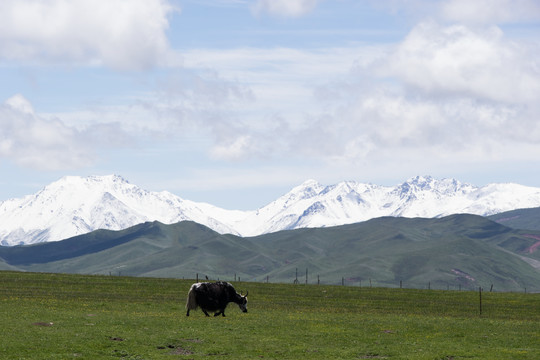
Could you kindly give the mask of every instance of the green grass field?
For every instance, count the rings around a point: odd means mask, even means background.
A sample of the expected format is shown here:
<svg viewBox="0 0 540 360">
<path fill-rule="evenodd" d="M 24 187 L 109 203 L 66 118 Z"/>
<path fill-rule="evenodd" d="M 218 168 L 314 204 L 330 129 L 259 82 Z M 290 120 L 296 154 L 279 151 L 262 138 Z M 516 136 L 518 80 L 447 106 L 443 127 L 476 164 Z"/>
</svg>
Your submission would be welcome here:
<svg viewBox="0 0 540 360">
<path fill-rule="evenodd" d="M 4 359 L 297 359 L 540 359 L 540 294 L 482 292 L 482 315 L 479 314 L 479 292 L 366 288 L 335 286 L 234 283 L 237 290 L 249 291 L 249 313 L 243 314 L 234 303 L 226 310 L 227 318 L 206 318 L 199 309 L 189 317 L 185 316 L 185 299 L 191 280 L 0 272 L 0 300 L 2 324 L 0 356 Z"/>
</svg>

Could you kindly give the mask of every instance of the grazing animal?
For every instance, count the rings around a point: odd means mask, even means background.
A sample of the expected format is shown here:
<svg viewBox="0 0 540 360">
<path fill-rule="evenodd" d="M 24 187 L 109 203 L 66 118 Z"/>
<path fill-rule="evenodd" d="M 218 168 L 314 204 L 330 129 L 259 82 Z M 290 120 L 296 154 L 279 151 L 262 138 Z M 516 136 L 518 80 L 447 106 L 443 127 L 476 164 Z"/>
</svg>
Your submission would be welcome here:
<svg viewBox="0 0 540 360">
<path fill-rule="evenodd" d="M 214 283 L 205 282 L 199 283 L 194 283 L 191 287 L 188 294 L 186 305 L 187 311 L 186 316 L 189 316 L 190 310 L 196 310 L 199 306 L 206 316 L 209 316 L 208 311 L 214 312 L 214 316 L 218 316 L 221 314 L 225 318 L 225 309 L 230 302 L 236 303 L 243 312 L 247 312 L 247 292 L 245 296 L 238 294 L 232 285 L 227 282 L 219 281 Z"/>
</svg>

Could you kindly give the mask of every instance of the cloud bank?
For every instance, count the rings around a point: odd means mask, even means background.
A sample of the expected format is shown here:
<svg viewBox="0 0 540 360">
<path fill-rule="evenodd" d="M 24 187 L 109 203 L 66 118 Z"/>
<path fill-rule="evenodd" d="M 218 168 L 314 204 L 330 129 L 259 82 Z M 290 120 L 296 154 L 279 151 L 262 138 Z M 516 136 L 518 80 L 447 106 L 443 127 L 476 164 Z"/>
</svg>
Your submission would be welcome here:
<svg viewBox="0 0 540 360">
<path fill-rule="evenodd" d="M 432 21 L 416 25 L 391 56 L 382 75 L 392 75 L 407 85 L 412 86 L 432 95 L 442 94 L 463 96 L 509 103 L 529 103 L 535 100 L 540 89 L 540 60 L 536 60 L 540 54 L 539 44 L 528 44 L 506 39 L 501 29 L 493 26 L 476 30 L 463 25 L 442 26 Z"/>
<path fill-rule="evenodd" d="M 104 148 L 120 148 L 126 145 L 131 141 L 131 137 L 119 123 L 94 123 L 82 129 L 78 129 L 63 122 L 60 118 L 52 116 L 44 116 L 36 113 L 32 105 L 24 96 L 17 94 L 0 104 L 0 158 L 7 158 L 24 167 L 48 171 L 81 168 L 89 166 L 98 160 L 98 150 Z"/>
<path fill-rule="evenodd" d="M 30 102 L 21 95 L 15 95 L 0 105 L 0 157 L 11 158 L 17 163 L 26 167 L 49 170 L 77 167 L 92 161 L 92 155 L 81 145 L 82 135 L 74 129 L 67 126 L 57 119 L 45 119 L 36 115 Z"/>
<path fill-rule="evenodd" d="M 540 3 L 535 0 L 477 0 L 473 1 L 467 0 L 450 0 L 440 2 L 439 12 L 441 16 L 448 21 L 469 24 L 481 24 L 485 25 L 535 21 L 540 20 Z"/>
<path fill-rule="evenodd" d="M 0 4 L 0 59 L 31 64 L 64 64 L 100 65 L 121 70 L 142 70 L 156 65 L 167 52 L 169 47 L 166 31 L 169 25 L 167 17 L 175 10 L 164 0 L 109 0 L 105 1 L 83 0 L 66 1 L 62 0 L 2 0 Z"/>
<path fill-rule="evenodd" d="M 260 56 L 261 49 L 240 49 L 235 57 L 232 50 L 222 61 L 231 73 L 250 73 L 246 69 L 266 69 L 265 64 L 280 64 L 280 68 L 272 73 L 256 72 L 260 83 L 273 84 L 272 79 L 284 79 L 279 83 L 281 96 L 273 100 L 281 105 L 270 115 L 245 121 L 227 122 L 216 139 L 210 154 L 222 159 L 277 158 L 315 159 L 328 163 L 353 164 L 396 161 L 412 158 L 425 157 L 425 164 L 486 162 L 534 159 L 540 139 L 540 125 L 537 120 L 540 114 L 537 96 L 540 92 L 540 42 L 526 39 L 511 38 L 495 22 L 524 21 L 535 17 L 535 2 L 523 2 L 523 7 L 530 8 L 530 12 L 512 10 L 508 1 L 491 2 L 491 9 L 474 24 L 467 23 L 467 11 L 456 13 L 459 1 L 438 2 L 440 20 L 422 20 L 400 42 L 376 49 L 368 46 L 351 49 L 332 58 L 331 49 L 299 50 L 275 49 Z M 251 86 L 260 106 L 266 97 L 278 93 L 261 87 L 255 80 Z M 306 106 L 300 115 L 287 105 L 295 101 Z M 240 63 L 236 70 L 231 59 Z M 318 64 L 318 69 L 312 69 L 309 64 Z M 332 72 L 332 68 L 346 70 Z"/>
<path fill-rule="evenodd" d="M 397 168 L 416 163 L 420 170 L 406 170 L 408 175 L 436 165 L 538 159 L 540 136 L 540 106 L 537 100 L 540 89 L 540 42 L 536 39 L 512 36 L 509 26 L 540 20 L 539 2 L 531 0 L 508 1 L 504 0 L 392 1 L 379 6 L 409 14 L 423 8 L 422 15 L 399 40 L 393 42 L 342 44 L 337 47 L 237 47 L 224 49 L 182 48 L 183 66 L 168 66 L 172 53 L 167 36 L 170 15 L 176 10 L 165 0 L 59 1 L 9 1 L 0 2 L 0 61 L 42 64 L 78 65 L 104 67 L 120 70 L 143 70 L 156 67 L 160 70 L 142 80 L 152 84 L 143 92 L 118 95 L 118 103 L 47 116 L 36 112 L 25 98 L 18 95 L 0 105 L 0 156 L 29 167 L 54 168 L 81 167 L 96 161 L 98 146 L 115 149 L 135 138 L 141 143 L 149 144 L 158 139 L 171 148 L 185 141 L 200 147 L 190 149 L 206 161 L 226 167 L 232 164 L 296 162 L 324 169 L 340 167 L 348 178 L 350 169 Z M 322 0 L 274 0 L 224 1 L 228 10 L 252 10 L 252 15 L 269 15 L 294 19 L 316 11 Z M 282 19 L 264 18 L 262 22 L 285 23 Z M 186 153 L 166 155 L 175 161 Z"/>
</svg>

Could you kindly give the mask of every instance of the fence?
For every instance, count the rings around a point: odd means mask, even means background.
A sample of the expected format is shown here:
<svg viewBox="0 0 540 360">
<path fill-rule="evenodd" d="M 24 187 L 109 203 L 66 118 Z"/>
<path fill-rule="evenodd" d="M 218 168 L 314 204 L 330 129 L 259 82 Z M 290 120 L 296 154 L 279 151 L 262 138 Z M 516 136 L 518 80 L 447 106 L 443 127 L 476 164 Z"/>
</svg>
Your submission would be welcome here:
<svg viewBox="0 0 540 360">
<path fill-rule="evenodd" d="M 444 281 L 428 281 L 427 283 L 413 282 L 407 282 L 403 280 L 379 280 L 368 278 L 342 276 L 341 279 L 322 279 L 318 273 L 310 283 L 310 273 L 308 269 L 305 269 L 305 274 L 299 278 L 298 267 L 292 280 L 293 281 L 282 278 L 273 279 L 268 275 L 258 278 L 249 278 L 245 277 L 244 281 L 250 282 L 275 283 L 287 283 L 311 285 L 334 285 L 362 287 L 374 287 L 412 289 L 438 290 L 457 291 L 472 291 L 491 292 L 512 292 L 535 293 L 540 293 L 540 287 L 536 285 L 519 288 L 517 287 L 510 288 L 502 286 L 498 288 L 493 282 L 485 284 L 472 283 L 468 284 L 443 282 Z M 230 277 L 222 277 L 196 273 L 196 282 L 203 281 L 217 281 L 221 280 L 239 282 L 243 280 L 236 273 Z"/>
</svg>

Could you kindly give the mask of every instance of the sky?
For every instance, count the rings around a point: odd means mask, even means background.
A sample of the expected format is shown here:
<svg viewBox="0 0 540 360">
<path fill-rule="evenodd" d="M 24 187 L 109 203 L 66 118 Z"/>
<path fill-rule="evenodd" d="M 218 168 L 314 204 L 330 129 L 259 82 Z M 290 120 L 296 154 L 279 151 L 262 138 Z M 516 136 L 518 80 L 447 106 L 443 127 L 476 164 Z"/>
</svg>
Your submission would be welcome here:
<svg viewBox="0 0 540 360">
<path fill-rule="evenodd" d="M 347 180 L 393 186 L 417 175 L 456 179 L 480 186 L 495 182 L 511 182 L 540 187 L 540 2 L 536 0 L 29 0 L 1 0 L 0 11 L 0 201 L 31 194 L 66 175 L 119 175 L 149 191 L 169 191 L 188 200 L 207 202 L 228 209 L 252 210 L 263 206 L 310 178 L 327 185 Z"/>
</svg>

